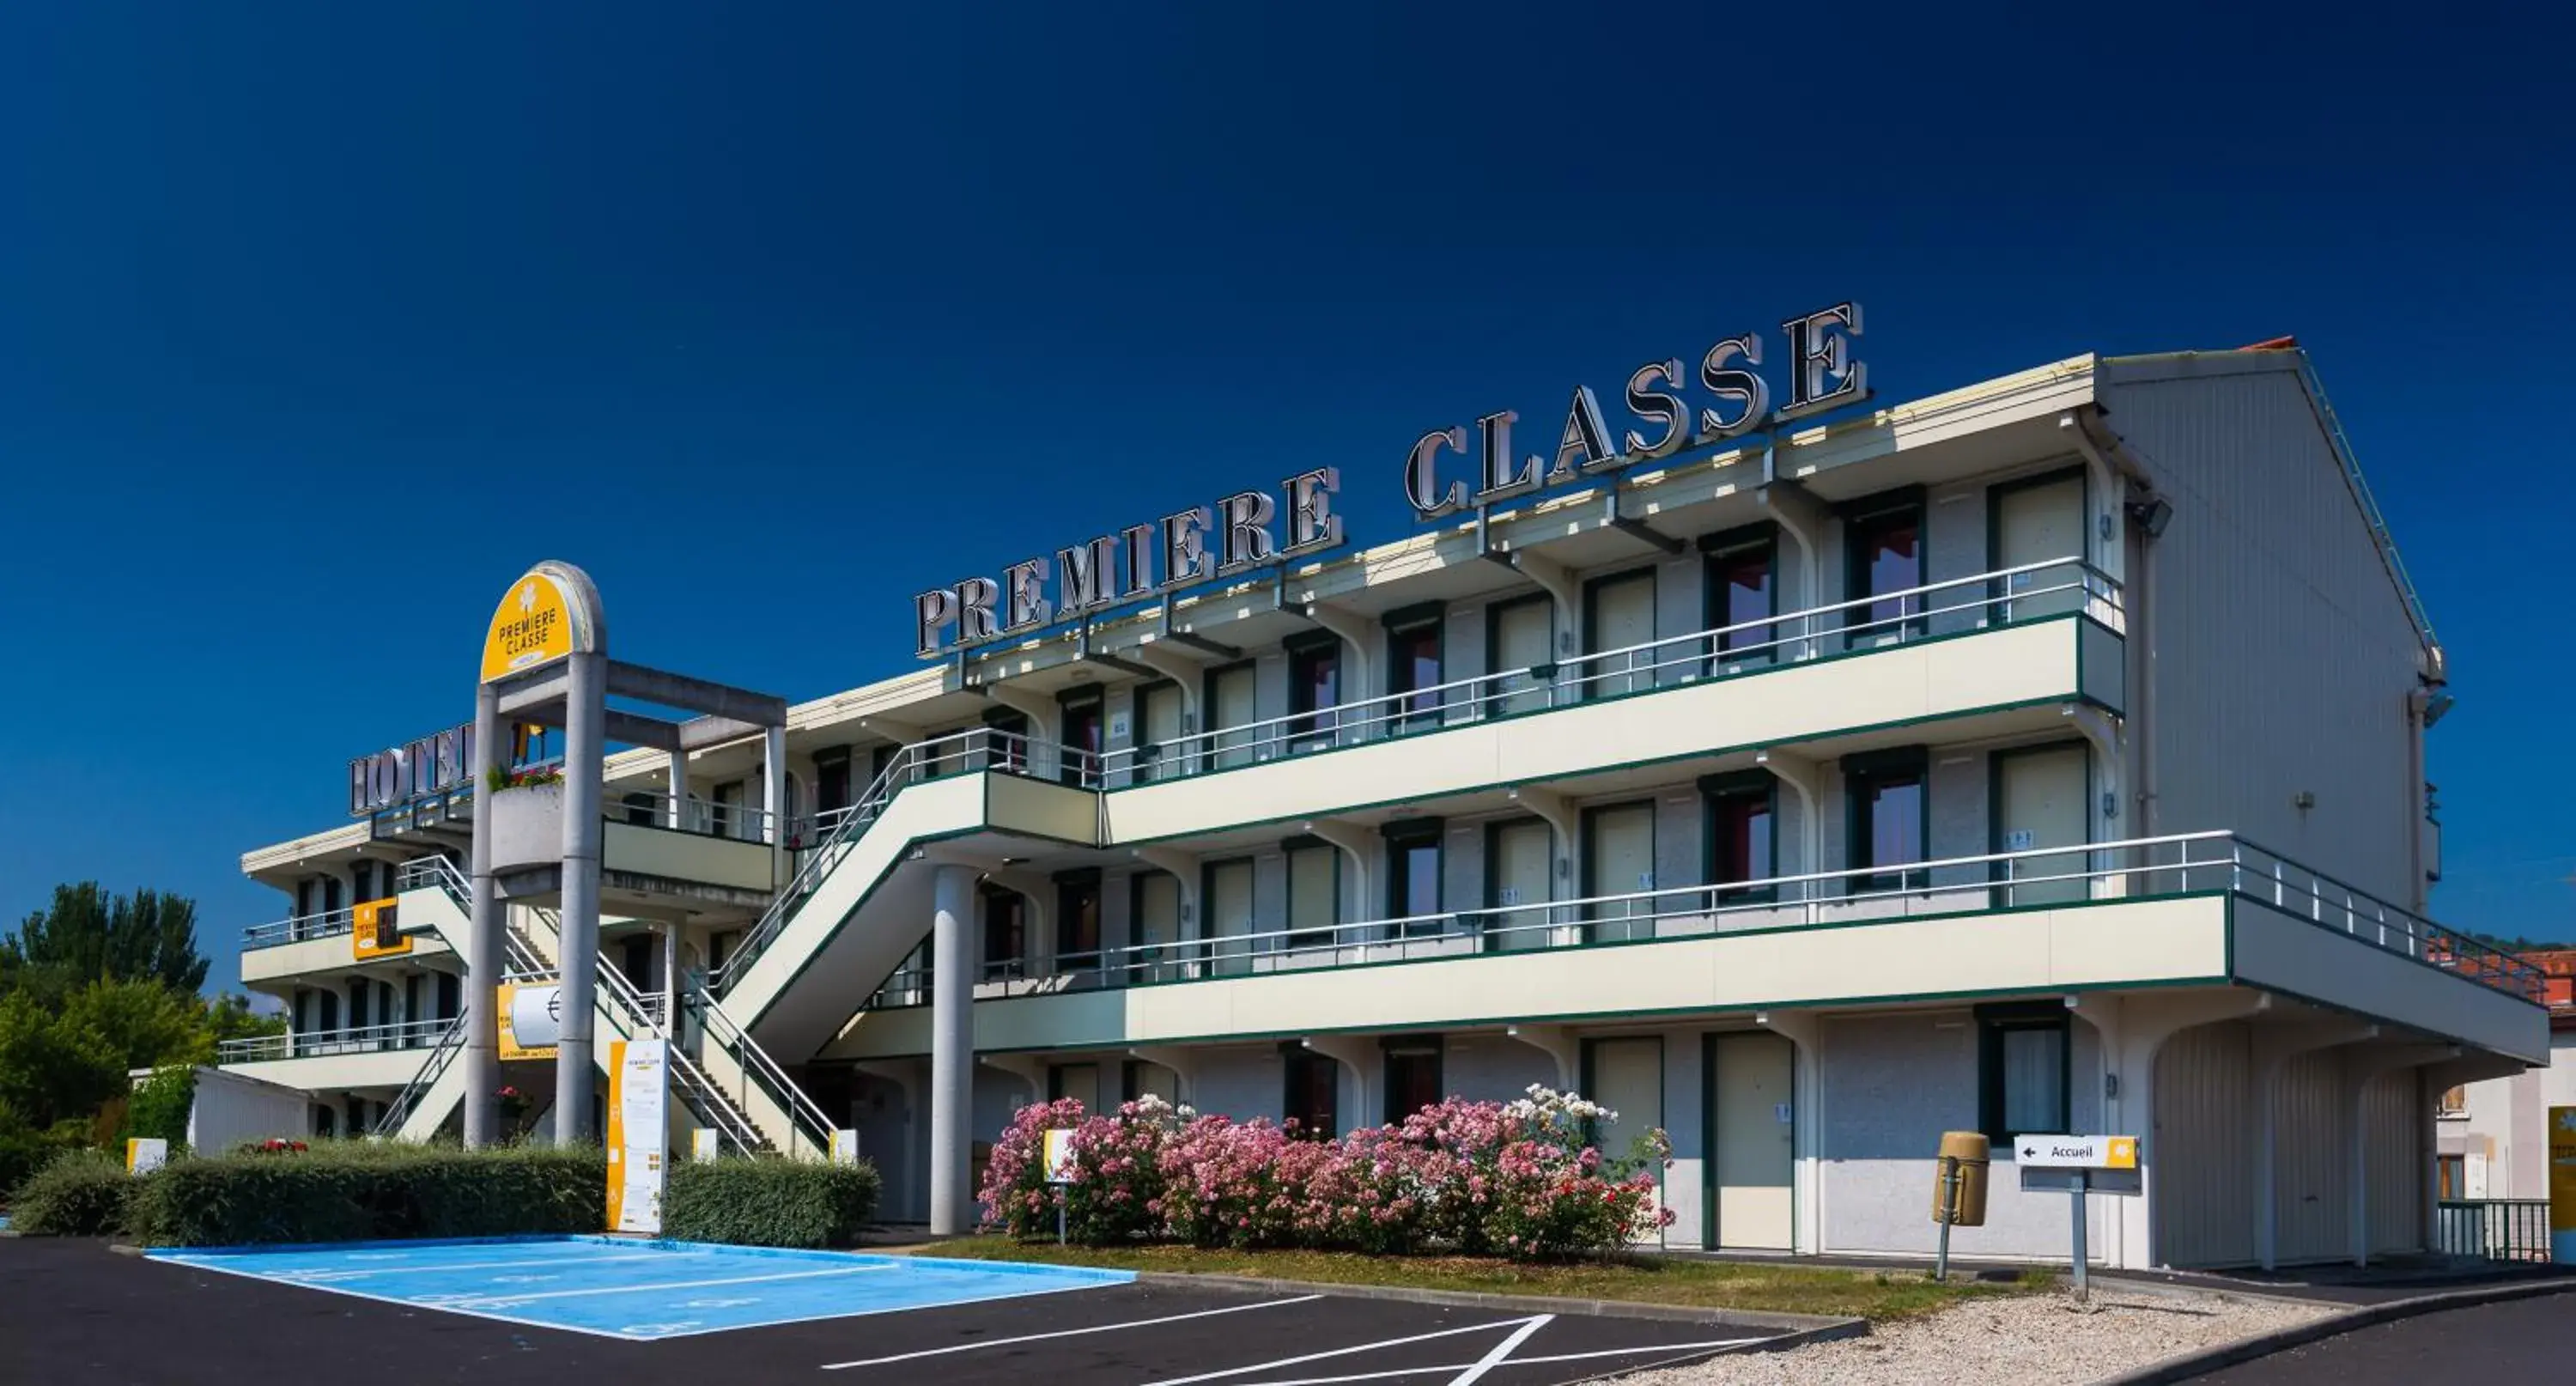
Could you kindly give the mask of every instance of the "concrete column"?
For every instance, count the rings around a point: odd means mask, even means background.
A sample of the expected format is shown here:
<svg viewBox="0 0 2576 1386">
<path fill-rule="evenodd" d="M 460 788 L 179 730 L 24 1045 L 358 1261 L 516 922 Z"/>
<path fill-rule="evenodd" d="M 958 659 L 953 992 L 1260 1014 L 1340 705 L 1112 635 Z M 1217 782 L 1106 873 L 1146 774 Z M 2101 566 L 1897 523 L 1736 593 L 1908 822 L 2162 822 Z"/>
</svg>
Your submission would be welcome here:
<svg viewBox="0 0 2576 1386">
<path fill-rule="evenodd" d="M 934 1236 L 960 1235 L 973 1227 L 971 1173 L 973 1075 L 974 893 L 977 872 L 969 866 L 940 865 L 934 875 L 932 1064 L 929 1100 L 931 1115 L 930 1225 Z"/>
<path fill-rule="evenodd" d="M 567 661 L 559 955 L 561 1028 L 556 1067 L 555 1140 L 558 1145 L 587 1143 L 600 1138 L 591 1107 L 596 1085 L 594 1018 L 599 929 L 606 664 L 603 653 L 572 654 Z"/>
<path fill-rule="evenodd" d="M 1831 512 L 1799 484 L 1776 478 L 1766 481 L 1757 493 L 1757 502 L 1796 543 L 1802 592 L 1792 599 L 1794 610 L 1812 610 L 1840 597 L 1827 598 L 1824 588 L 1824 545 L 1832 523 Z M 1814 658 L 1820 651 L 1820 630 L 1812 617 L 1792 631 L 1781 629 L 1774 638 L 1797 637 L 1781 649 L 1781 663 Z M 1771 470 L 1768 455 L 1771 440 L 1766 436 L 1766 474 Z"/>
<path fill-rule="evenodd" d="M 2460 1057 L 2460 1047 L 2447 1045 L 2395 1046 L 2357 1046 L 2346 1051 L 2340 1098 L 2345 1118 L 2347 1142 L 2348 1251 L 2355 1266 L 2368 1266 L 2370 1255 L 2368 1128 L 2363 1118 L 2366 1089 L 2376 1079 L 2391 1072 L 2412 1069 L 2416 1089 L 2414 1103 L 2423 1145 L 2435 1145 L 2432 1095 L 2422 1089 L 2423 1068 Z"/>
<path fill-rule="evenodd" d="M 1822 1255 L 1823 1195 L 1821 1168 L 1824 1160 L 1820 1054 L 1821 1022 L 1813 1012 L 1757 1012 L 1757 1022 L 1793 1045 L 1793 1199 L 1796 1211 L 1793 1229 L 1793 1251 L 1808 1255 Z M 1704 1075 L 1703 1102 L 1713 1100 L 1715 1089 L 1710 1075 Z M 1713 1163 L 1715 1150 L 1704 1151 L 1704 1159 Z"/>
<path fill-rule="evenodd" d="M 2156 1058 L 2166 1041 L 2183 1030 L 2250 1017 L 2266 1009 L 2268 998 L 2250 991 L 2231 991 L 2192 996 L 2123 996 L 2116 1038 L 2106 1030 L 2102 1040 L 2107 1069 L 2119 1079 L 2118 1107 L 2108 1118 L 2141 1136 L 2141 1196 L 2108 1199 L 2120 1228 L 2108 1241 L 2124 1259 L 2117 1264 L 2128 1269 L 2149 1269 L 2159 1263 L 2159 1248 L 2154 1245 L 2154 1202 L 2159 1196 L 2160 1143 L 2154 1136 Z"/>
<path fill-rule="evenodd" d="M 1348 1073 L 1356 1110 L 1340 1112 L 1340 1123 L 1345 1130 L 1378 1125 L 1383 1117 L 1383 1050 L 1375 1042 L 1347 1035 L 1320 1035 L 1302 1039 L 1303 1048 L 1332 1060 Z M 1338 1138 L 1342 1131 L 1324 1133 Z"/>
<path fill-rule="evenodd" d="M 675 1037 L 679 1035 L 680 1008 L 678 999 L 680 992 L 678 941 L 681 925 L 675 922 L 666 921 L 658 925 L 663 963 L 663 1023 L 665 1030 Z"/>
<path fill-rule="evenodd" d="M 773 886 L 784 883 L 785 819 L 787 811 L 787 775 L 785 730 L 782 725 L 764 729 L 763 807 L 766 818 L 766 840 L 770 846 Z"/>
<path fill-rule="evenodd" d="M 687 820 L 687 752 L 674 750 L 668 753 L 668 773 L 670 798 L 666 806 L 666 826 L 674 830 L 684 830 L 689 826 Z"/>
<path fill-rule="evenodd" d="M 1532 1023 L 1506 1026 L 1505 1037 L 1539 1050 L 1553 1061 L 1556 1071 L 1556 1086 L 1560 1091 L 1573 1092 L 1578 1085 L 1580 1073 L 1580 1041 L 1560 1025 Z"/>
<path fill-rule="evenodd" d="M 1176 1075 L 1175 1105 L 1194 1105 L 1196 1098 L 1195 1086 L 1197 1069 L 1196 1057 L 1188 1050 L 1166 1047 L 1136 1047 L 1127 1051 L 1131 1057 L 1169 1069 Z"/>
<path fill-rule="evenodd" d="M 1351 868 L 1356 899 L 1349 916 L 1341 916 L 1341 902 L 1336 902 L 1336 916 L 1361 921 L 1381 916 L 1386 902 L 1378 887 L 1379 864 L 1385 844 L 1382 833 L 1337 819 L 1315 819 L 1302 822 L 1303 830 L 1341 852 Z M 1357 940 L 1345 940 L 1337 933 L 1336 942 Z"/>
<path fill-rule="evenodd" d="M 489 1146 L 497 1137 L 499 1079 L 497 989 L 503 970 L 505 922 L 491 863 L 491 845 L 486 830 L 490 793 L 483 771 L 506 758 L 497 688 L 486 683 L 477 689 L 475 735 L 479 764 L 470 765 L 476 799 L 470 854 L 470 910 L 469 943 L 461 992 L 464 1010 L 464 1142 L 469 1149 Z"/>
<path fill-rule="evenodd" d="M 1562 793 L 1526 784 L 1507 791 L 1507 796 L 1549 824 L 1553 834 L 1549 894 L 1551 902 L 1579 898 L 1583 867 L 1582 854 L 1581 813 Z M 1569 920 L 1569 911 L 1551 911 L 1550 946 L 1563 946 L 1578 941 L 1580 925 Z"/>
<path fill-rule="evenodd" d="M 1366 702 L 1385 694 L 1384 659 L 1385 629 L 1372 617 L 1311 603 L 1304 610 L 1308 618 L 1343 641 L 1342 703 L 1346 705 Z M 1371 709 L 1369 721 L 1357 730 L 1338 730 L 1334 744 L 1346 745 L 1362 739 L 1373 739 L 1387 734 L 1386 709 Z"/>
<path fill-rule="evenodd" d="M 2255 1217 L 2257 1263 L 2266 1271 L 2277 1270 L 2278 1198 L 2278 1116 L 2273 1087 L 2282 1068 L 2292 1059 L 2308 1052 L 2358 1043 L 2378 1037 L 2377 1025 L 2327 1020 L 2258 1028 L 2254 1034 L 2252 1060 L 2257 1150 Z"/>
</svg>

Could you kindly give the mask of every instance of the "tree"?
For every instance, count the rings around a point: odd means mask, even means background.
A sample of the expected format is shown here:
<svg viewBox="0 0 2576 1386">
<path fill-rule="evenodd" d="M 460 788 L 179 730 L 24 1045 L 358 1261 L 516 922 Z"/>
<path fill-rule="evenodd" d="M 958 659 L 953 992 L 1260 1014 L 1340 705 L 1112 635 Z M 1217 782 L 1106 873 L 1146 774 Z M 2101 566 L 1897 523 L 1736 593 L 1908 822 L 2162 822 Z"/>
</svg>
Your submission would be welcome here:
<svg viewBox="0 0 2576 1386">
<path fill-rule="evenodd" d="M 222 996 L 207 1005 L 206 1020 L 216 1042 L 281 1035 L 288 1031 L 287 1018 L 282 1014 L 262 1014 L 254 1011 L 248 996 L 236 993 Z"/>
<path fill-rule="evenodd" d="M 15 982 L 14 989 L 54 991 L 102 979 L 154 981 L 177 992 L 193 994 L 203 985 L 210 963 L 196 948 L 193 900 L 146 889 L 111 898 L 96 881 L 56 886 L 50 908 L 27 916 L 14 938 L 0 942 L 0 982 Z"/>
<path fill-rule="evenodd" d="M 95 1113 L 101 1105 L 128 1089 L 127 1066 L 122 1049 L 93 1028 L 67 1022 L 24 993 L 0 997 L 0 1101 L 28 1126 L 39 1131 Z"/>
<path fill-rule="evenodd" d="M 104 980 L 91 983 L 65 1000 L 57 1024 L 98 1037 L 118 1056 L 122 1071 L 213 1061 L 214 1039 L 203 1004 L 192 994 L 183 995 L 149 980 Z"/>
</svg>

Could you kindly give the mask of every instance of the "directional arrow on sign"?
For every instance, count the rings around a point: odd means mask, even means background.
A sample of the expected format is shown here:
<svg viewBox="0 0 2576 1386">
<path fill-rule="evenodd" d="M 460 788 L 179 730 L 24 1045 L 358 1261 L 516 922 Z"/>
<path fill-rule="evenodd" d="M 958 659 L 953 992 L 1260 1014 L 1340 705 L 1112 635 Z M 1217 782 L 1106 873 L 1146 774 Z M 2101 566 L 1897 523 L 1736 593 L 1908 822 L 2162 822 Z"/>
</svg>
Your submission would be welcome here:
<svg viewBox="0 0 2576 1386">
<path fill-rule="evenodd" d="M 2099 1169 L 2129 1170 L 2137 1168 L 2136 1138 L 2127 1136 L 2092 1135 L 2031 1135 L 2018 1140 L 2015 1145 L 2021 1165 L 2032 1168 Z"/>
</svg>

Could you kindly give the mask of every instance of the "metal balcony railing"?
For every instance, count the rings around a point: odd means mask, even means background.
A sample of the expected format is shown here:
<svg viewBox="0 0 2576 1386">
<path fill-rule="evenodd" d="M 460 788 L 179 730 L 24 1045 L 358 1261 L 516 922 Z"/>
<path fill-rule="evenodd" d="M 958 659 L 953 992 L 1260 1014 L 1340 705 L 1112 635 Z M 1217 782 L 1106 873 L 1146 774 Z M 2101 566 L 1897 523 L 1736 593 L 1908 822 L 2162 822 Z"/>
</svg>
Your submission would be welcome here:
<svg viewBox="0 0 2576 1386">
<path fill-rule="evenodd" d="M 354 929 L 354 910 L 341 908 L 250 926 L 245 929 L 243 947 L 247 950 L 279 946 L 347 934 Z"/>
<path fill-rule="evenodd" d="M 1104 753 L 1095 788 L 1122 788 L 1509 716 L 1552 710 L 1604 697 L 1647 692 L 1783 666 L 1839 652 L 1879 649 L 2078 610 L 2116 631 L 2124 628 L 2120 583 L 2078 558 L 2024 565 L 1712 628 L 1540 665 L 1505 670 L 1310 711 L 1242 723 Z"/>
<path fill-rule="evenodd" d="M 798 852 L 795 871 L 722 965 L 709 972 L 709 985 L 718 996 L 749 968 L 870 825 L 906 786 L 958 774 L 986 771 L 1050 778 L 1094 788 L 1102 779 L 1102 758 L 1091 752 L 1031 740 L 1026 736 L 990 728 L 975 728 L 902 747 L 853 806 L 838 811 L 812 847 Z"/>
<path fill-rule="evenodd" d="M 606 788 L 603 798 L 603 817 L 609 821 L 762 844 L 769 840 L 769 814 L 762 808 L 683 795 L 675 802 L 672 795 L 665 791 L 621 790 L 612 784 Z"/>
<path fill-rule="evenodd" d="M 982 964 L 978 978 L 1007 996 L 1352 966 L 1955 914 L 2021 906 L 2137 900 L 2221 890 L 2274 907 L 2334 933 L 2538 1004 L 2545 982 L 2537 968 L 2267 851 L 2231 832 L 2220 831 L 1975 855 L 1553 901 L 1509 904 L 1292 929 L 1228 929 L 1222 920 L 1214 937 L 1148 942 L 1047 959 L 995 959 Z M 907 966 L 890 977 L 869 1003 L 873 1007 L 922 1004 L 929 998 L 927 973 Z"/>
<path fill-rule="evenodd" d="M 439 1017 L 377 1025 L 291 1033 L 223 1041 L 217 1047 L 217 1062 L 227 1064 L 279 1059 L 319 1057 L 433 1047 L 454 1022 L 454 1017 Z"/>
</svg>

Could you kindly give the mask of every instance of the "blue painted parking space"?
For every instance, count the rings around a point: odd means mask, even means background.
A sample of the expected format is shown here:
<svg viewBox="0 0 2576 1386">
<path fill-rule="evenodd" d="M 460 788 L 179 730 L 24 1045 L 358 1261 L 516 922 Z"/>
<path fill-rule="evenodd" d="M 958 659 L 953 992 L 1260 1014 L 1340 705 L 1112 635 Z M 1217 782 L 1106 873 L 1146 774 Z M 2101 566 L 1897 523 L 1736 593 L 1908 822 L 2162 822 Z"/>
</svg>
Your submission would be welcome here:
<svg viewBox="0 0 2576 1386">
<path fill-rule="evenodd" d="M 723 1331 L 1094 1289 L 1133 1281 L 1129 1272 L 842 1253 L 777 1250 L 594 1237 L 159 1250 L 148 1253 L 155 1260 L 395 1304 L 644 1342 Z"/>
</svg>

